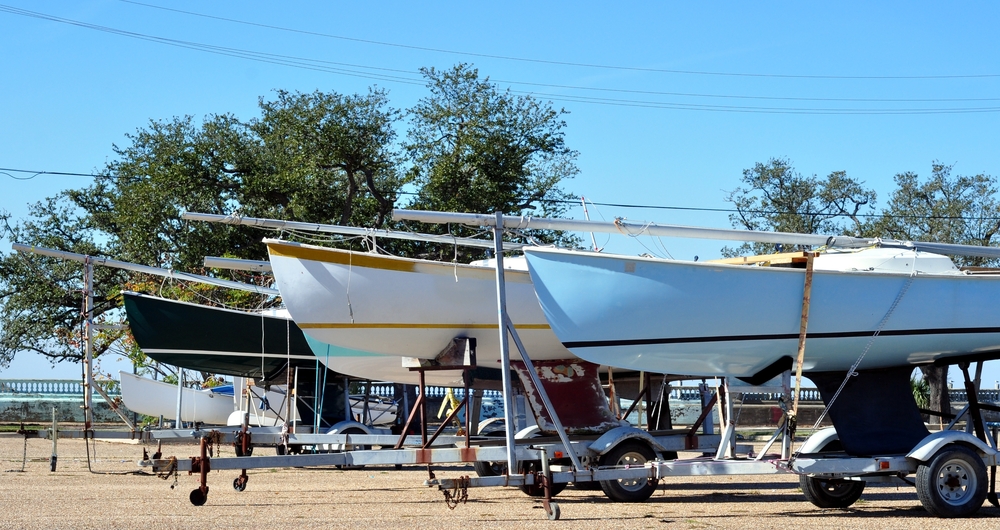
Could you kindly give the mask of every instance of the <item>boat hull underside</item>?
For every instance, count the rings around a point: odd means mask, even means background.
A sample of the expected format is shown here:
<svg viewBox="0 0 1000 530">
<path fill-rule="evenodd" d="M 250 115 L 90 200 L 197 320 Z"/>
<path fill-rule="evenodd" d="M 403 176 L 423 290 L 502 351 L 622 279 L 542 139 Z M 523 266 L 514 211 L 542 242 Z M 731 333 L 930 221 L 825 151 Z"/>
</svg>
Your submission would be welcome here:
<svg viewBox="0 0 1000 530">
<path fill-rule="evenodd" d="M 556 335 L 575 355 L 592 362 L 631 369 L 708 376 L 752 377 L 784 357 L 796 358 L 803 297 L 804 270 L 731 266 L 696 263 L 615 259 L 550 252 L 528 252 L 528 260 L 538 296 Z M 991 309 L 1000 297 L 1000 277 L 941 276 L 818 271 L 814 274 L 803 372 L 847 371 L 865 352 L 861 367 L 866 369 L 929 363 L 947 358 L 973 356 L 983 359 L 1000 357 L 1000 320 Z"/>
</svg>

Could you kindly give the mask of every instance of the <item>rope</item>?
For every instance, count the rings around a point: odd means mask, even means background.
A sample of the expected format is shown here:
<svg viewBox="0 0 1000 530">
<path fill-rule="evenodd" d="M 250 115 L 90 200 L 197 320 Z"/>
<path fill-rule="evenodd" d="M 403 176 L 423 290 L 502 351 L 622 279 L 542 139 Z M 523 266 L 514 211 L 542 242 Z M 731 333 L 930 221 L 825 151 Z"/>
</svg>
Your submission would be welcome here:
<svg viewBox="0 0 1000 530">
<path fill-rule="evenodd" d="M 861 354 L 848 371 L 843 381 L 814 424 L 813 429 L 818 429 L 820 424 L 850 379 L 850 378 L 858 375 L 856 371 L 858 367 L 868 352 L 874 342 L 887 323 L 890 317 L 911 285 L 916 275 L 916 252 L 914 252 L 914 263 L 910 274 L 900 291 L 868 342 Z"/>
</svg>

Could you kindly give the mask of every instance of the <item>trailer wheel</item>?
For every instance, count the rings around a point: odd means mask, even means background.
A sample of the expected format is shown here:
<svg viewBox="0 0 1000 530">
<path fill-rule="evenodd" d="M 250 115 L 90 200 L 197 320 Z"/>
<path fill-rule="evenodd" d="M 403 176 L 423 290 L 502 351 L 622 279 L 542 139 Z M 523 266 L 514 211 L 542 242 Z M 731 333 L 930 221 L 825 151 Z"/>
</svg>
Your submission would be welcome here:
<svg viewBox="0 0 1000 530">
<path fill-rule="evenodd" d="M 943 448 L 925 465 L 918 466 L 916 477 L 916 489 L 921 503 L 928 512 L 938 517 L 965 517 L 973 515 L 982 505 L 987 496 L 987 486 L 986 467 L 981 458 L 973 451 L 965 447 L 953 444 Z"/>
<path fill-rule="evenodd" d="M 541 461 L 523 461 L 519 463 L 519 470 L 521 474 L 527 474 L 537 472 L 542 472 Z M 539 484 L 528 485 L 520 486 L 521 491 L 527 495 L 533 497 L 545 497 L 544 487 Z M 553 483 L 551 486 L 551 496 L 556 496 L 565 489 L 568 483 Z"/>
<path fill-rule="evenodd" d="M 199 488 L 191 491 L 189 495 L 189 499 L 193 506 L 201 506 L 205 504 L 207 500 L 207 491 L 203 491 Z"/>
<path fill-rule="evenodd" d="M 555 502 L 549 502 L 549 509 L 546 514 L 548 519 L 554 521 L 560 519 L 561 511 L 559 505 Z"/>
<path fill-rule="evenodd" d="M 642 502 L 648 499 L 657 488 L 657 481 L 646 478 L 634 479 L 600 480 L 601 487 L 607 497 L 612 500 L 619 502 Z M 647 462 L 655 459 L 655 453 L 647 444 L 632 440 L 620 443 L 600 458 L 599 463 L 600 467 L 642 466 Z"/>
<path fill-rule="evenodd" d="M 496 461 L 478 461 L 473 463 L 473 466 L 476 472 L 479 477 L 484 477 L 499 476 L 505 474 L 507 466 L 506 462 Z"/>
<path fill-rule="evenodd" d="M 865 482 L 834 479 L 823 479 L 800 475 L 799 480 L 802 491 L 807 500 L 819 508 L 845 508 L 854 504 L 861 496 L 865 487 Z"/>
<path fill-rule="evenodd" d="M 345 451 L 359 450 L 364 451 L 371 450 L 371 445 L 364 445 L 344 444 L 343 449 Z M 363 435 L 368 434 L 363 430 L 356 427 L 350 427 L 338 433 L 338 434 L 351 435 Z M 340 465 L 334 466 L 338 469 L 351 470 L 356 470 L 363 469 L 365 465 Z M 333 451 L 337 453 L 341 451 Z"/>
</svg>

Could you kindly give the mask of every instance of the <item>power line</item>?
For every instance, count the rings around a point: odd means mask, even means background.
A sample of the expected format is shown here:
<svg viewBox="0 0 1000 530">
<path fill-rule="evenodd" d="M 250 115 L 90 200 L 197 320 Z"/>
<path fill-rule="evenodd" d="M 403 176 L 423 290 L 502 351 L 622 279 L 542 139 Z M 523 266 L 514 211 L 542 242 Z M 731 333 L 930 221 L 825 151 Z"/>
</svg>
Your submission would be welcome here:
<svg viewBox="0 0 1000 530">
<path fill-rule="evenodd" d="M 285 66 L 387 82 L 414 85 L 426 84 L 415 72 L 329 61 L 212 45 L 161 37 L 78 21 L 17 8 L 0 4 L 0 11 L 79 27 L 152 42 L 226 56 Z M 553 101 L 594 104 L 609 106 L 716 112 L 772 114 L 851 115 L 906 115 L 991 113 L 1000 112 L 1000 107 L 905 108 L 811 108 L 722 105 L 602 98 L 569 94 L 554 94 L 512 90 L 513 93 L 549 98 Z M 951 102 L 968 101 L 996 101 L 1000 98 L 954 98 L 921 100 L 909 99 L 867 100 L 863 98 L 774 98 L 792 101 Z M 732 96 L 712 94 L 690 94 L 644 91 L 624 91 L 622 92 L 691 97 L 762 99 L 755 96 Z M 506 83 L 583 90 L 620 91 L 617 89 L 604 89 L 512 81 L 502 81 Z M 404 73 L 412 76 L 394 75 L 380 72 Z"/>
<path fill-rule="evenodd" d="M 451 50 L 364 39 L 265 24 L 183 10 L 129 0 L 119 0 L 126 3 L 199 17 L 245 25 L 327 38 L 398 48 L 466 56 L 553 65 L 601 69 L 709 76 L 748 77 L 802 79 L 907 80 L 930 79 L 967 79 L 1000 77 L 1000 74 L 915 75 L 906 76 L 812 75 L 725 72 L 649 68 L 550 60 Z"/>
<path fill-rule="evenodd" d="M 41 175 L 77 176 L 90 177 L 97 177 L 102 175 L 80 173 L 64 172 L 38 171 L 18 169 L 8 168 L 0 168 L 0 172 L 4 172 L 8 176 L 16 180 L 29 180 Z M 28 177 L 17 177 L 7 172 L 22 173 L 31 173 L 32 175 Z"/>
<path fill-rule="evenodd" d="M 687 207 L 679 206 L 638 204 L 597 202 L 587 200 L 589 204 L 600 206 L 628 209 L 645 209 L 721 213 L 743 213 L 759 215 L 792 214 L 807 216 L 849 217 L 845 214 L 831 214 L 815 212 L 792 212 L 773 210 L 742 210 L 730 208 Z M 933 216 L 902 214 L 857 214 L 856 217 L 869 218 L 893 218 L 939 220 L 1000 220 L 1000 216 Z M 20 180 L 26 180 L 42 175 L 53 175 L 114 178 L 110 175 L 102 174 L 28 170 L 8 168 L 0 168 L 0 172 L 34 173 L 31 177 L 26 178 L 10 177 Z M 538 202 L 579 206 L 580 202 L 576 200 L 552 199 Z M 398 191 L 396 195 L 419 196 L 417 192 Z"/>
</svg>

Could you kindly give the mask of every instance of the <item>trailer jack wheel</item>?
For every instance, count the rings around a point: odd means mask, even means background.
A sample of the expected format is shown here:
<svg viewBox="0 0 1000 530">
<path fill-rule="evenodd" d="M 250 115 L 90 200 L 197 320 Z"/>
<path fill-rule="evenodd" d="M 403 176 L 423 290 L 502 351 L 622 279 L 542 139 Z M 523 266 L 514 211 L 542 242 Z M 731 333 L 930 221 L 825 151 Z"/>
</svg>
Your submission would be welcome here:
<svg viewBox="0 0 1000 530">
<path fill-rule="evenodd" d="M 205 504 L 207 500 L 208 488 L 206 485 L 203 492 L 202 488 L 198 488 L 191 491 L 189 498 L 190 502 L 195 506 L 201 506 Z"/>
<path fill-rule="evenodd" d="M 243 474 L 234 479 L 233 483 L 233 487 L 235 491 L 241 492 L 246 489 L 248 480 L 248 475 Z"/>
<path fill-rule="evenodd" d="M 834 479 L 824 479 L 800 475 L 799 479 L 801 488 L 806 499 L 819 508 L 845 508 L 854 504 L 861 496 L 865 487 L 865 482 Z"/>
<path fill-rule="evenodd" d="M 561 513 L 558 503 L 554 502 L 549 502 L 548 505 L 547 515 L 548 519 L 554 521 L 559 520 Z"/>
<path fill-rule="evenodd" d="M 987 496 L 987 479 L 986 466 L 978 454 L 968 448 L 954 444 L 943 447 L 927 464 L 918 466 L 916 477 L 916 486 L 919 499 L 926 510 L 933 515 L 940 517 L 965 517 L 973 515 L 983 504 Z"/>
</svg>

